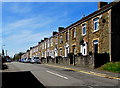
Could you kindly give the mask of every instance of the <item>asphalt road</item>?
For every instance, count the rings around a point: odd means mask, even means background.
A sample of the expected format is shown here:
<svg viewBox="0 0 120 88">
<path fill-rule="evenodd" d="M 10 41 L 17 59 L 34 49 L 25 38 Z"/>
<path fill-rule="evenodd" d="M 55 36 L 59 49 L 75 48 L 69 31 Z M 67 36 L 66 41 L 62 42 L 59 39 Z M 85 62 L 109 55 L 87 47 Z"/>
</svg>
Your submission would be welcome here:
<svg viewBox="0 0 120 88">
<path fill-rule="evenodd" d="M 48 87 L 52 88 L 57 87 L 62 88 L 66 87 L 65 88 L 96 88 L 118 88 L 118 84 L 119 84 L 117 79 L 112 79 L 100 77 L 89 74 L 87 74 L 79 72 L 66 69 L 60 68 L 49 66 L 42 64 L 33 64 L 25 63 L 13 62 L 11 63 L 7 63 L 8 67 L 9 68 L 2 72 L 5 74 L 7 75 L 3 75 L 3 86 L 10 82 L 10 80 L 13 82 L 15 82 L 19 80 L 19 84 L 25 85 L 29 85 L 31 84 L 31 88 L 33 88 L 32 86 L 34 86 L 34 88 L 40 88 L 45 87 L 43 86 L 50 88 Z M 10 74 L 6 74 L 6 73 L 15 73 L 13 74 L 12 74 L 11 79 L 10 79 L 9 75 L 8 77 L 6 76 Z M 7 77 L 8 79 L 9 77 L 9 82 L 6 83 L 6 79 L 8 81 Z M 38 80 L 33 82 L 30 82 L 34 80 Z M 39 83 L 41 85 L 38 85 L 38 81 Z M 22 78 L 26 78 L 26 79 L 22 79 Z M 24 83 L 22 83 L 23 81 L 24 80 Z M 15 77 L 16 74 L 16 79 Z M 12 78 L 13 77 L 14 75 L 14 78 Z M 36 79 L 31 79 L 34 78 Z M 42 87 L 37 87 L 40 86 Z M 4 86 L 3 88 L 5 88 Z"/>
</svg>

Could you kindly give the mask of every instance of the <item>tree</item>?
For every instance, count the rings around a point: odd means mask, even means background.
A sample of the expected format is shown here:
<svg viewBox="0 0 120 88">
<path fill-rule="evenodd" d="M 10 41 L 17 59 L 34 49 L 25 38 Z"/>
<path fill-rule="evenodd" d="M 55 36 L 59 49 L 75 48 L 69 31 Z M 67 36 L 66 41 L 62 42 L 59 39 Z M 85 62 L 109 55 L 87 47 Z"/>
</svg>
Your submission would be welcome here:
<svg viewBox="0 0 120 88">
<path fill-rule="evenodd" d="M 18 52 L 20 53 L 15 54 L 13 60 L 13 61 L 17 60 L 18 61 L 24 53 L 22 52 Z"/>
</svg>

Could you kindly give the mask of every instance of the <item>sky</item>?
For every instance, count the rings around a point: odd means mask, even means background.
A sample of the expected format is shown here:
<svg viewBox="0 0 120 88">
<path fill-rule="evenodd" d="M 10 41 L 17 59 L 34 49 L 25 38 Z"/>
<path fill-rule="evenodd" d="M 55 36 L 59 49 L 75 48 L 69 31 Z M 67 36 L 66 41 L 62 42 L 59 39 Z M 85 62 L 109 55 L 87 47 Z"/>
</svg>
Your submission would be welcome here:
<svg viewBox="0 0 120 88">
<path fill-rule="evenodd" d="M 83 14 L 86 16 L 95 11 L 98 9 L 97 4 L 97 2 L 2 2 L 2 30 L 0 30 L 0 33 L 2 33 L 2 40 L 0 40 L 1 43 L 2 41 L 2 48 L 8 51 L 8 55 L 13 57 L 15 53 L 24 52 L 32 46 L 38 45 L 37 44 L 39 41 L 45 37 L 49 37 L 52 36 L 52 32 L 54 31 L 58 31 L 58 27 L 66 27 L 79 20 L 82 18 Z M 1 34 L 0 36 L 1 38 Z M 6 46 L 3 46 L 4 45 Z"/>
</svg>

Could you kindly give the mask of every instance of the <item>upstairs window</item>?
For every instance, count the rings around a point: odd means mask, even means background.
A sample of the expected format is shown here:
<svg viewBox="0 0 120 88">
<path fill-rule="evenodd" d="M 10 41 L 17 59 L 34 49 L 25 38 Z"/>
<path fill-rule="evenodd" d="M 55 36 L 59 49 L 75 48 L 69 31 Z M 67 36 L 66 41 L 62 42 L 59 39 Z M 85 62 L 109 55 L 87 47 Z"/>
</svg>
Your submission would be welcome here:
<svg viewBox="0 0 120 88">
<path fill-rule="evenodd" d="M 62 35 L 60 35 L 60 43 L 64 42 L 62 40 Z"/>
<path fill-rule="evenodd" d="M 86 35 L 86 24 L 83 24 L 82 27 L 82 35 Z"/>
<path fill-rule="evenodd" d="M 72 34 L 74 39 L 75 37 L 76 39 L 76 29 L 74 28 Z"/>
<path fill-rule="evenodd" d="M 51 46 L 53 46 L 53 38 L 51 38 Z"/>
<path fill-rule="evenodd" d="M 45 43 L 45 50 L 46 48 L 46 41 Z"/>
<path fill-rule="evenodd" d="M 56 37 L 55 40 L 55 44 L 58 44 L 58 37 Z"/>
<path fill-rule="evenodd" d="M 68 41 L 68 32 L 66 32 L 66 41 Z"/>
<path fill-rule="evenodd" d="M 44 42 L 42 45 L 42 49 L 44 49 Z"/>
<path fill-rule="evenodd" d="M 47 42 L 47 46 L 49 49 L 49 39 Z"/>
<path fill-rule="evenodd" d="M 96 18 L 92 21 L 94 21 L 94 32 L 97 31 L 98 31 L 99 23 L 98 22 L 98 18 Z"/>
</svg>

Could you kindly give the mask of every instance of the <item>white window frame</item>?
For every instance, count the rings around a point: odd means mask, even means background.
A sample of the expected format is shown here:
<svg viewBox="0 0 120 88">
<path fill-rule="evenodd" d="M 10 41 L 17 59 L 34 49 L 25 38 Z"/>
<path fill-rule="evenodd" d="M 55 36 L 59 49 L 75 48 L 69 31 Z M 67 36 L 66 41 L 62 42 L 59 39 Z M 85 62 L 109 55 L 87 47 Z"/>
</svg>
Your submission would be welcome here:
<svg viewBox="0 0 120 88">
<path fill-rule="evenodd" d="M 62 35 L 60 35 L 60 43 L 62 43 Z"/>
<path fill-rule="evenodd" d="M 51 46 L 53 46 L 53 38 L 51 38 L 50 43 L 51 41 Z"/>
<path fill-rule="evenodd" d="M 74 28 L 73 30 L 74 34 L 73 32 L 73 38 L 76 38 L 76 28 Z"/>
<path fill-rule="evenodd" d="M 86 23 L 82 24 L 82 34 L 83 36 L 86 35 Z M 84 27 L 85 29 L 85 34 L 84 31 Z"/>
<path fill-rule="evenodd" d="M 58 51 L 55 47 L 54 51 L 54 55 L 55 57 L 58 56 Z"/>
<path fill-rule="evenodd" d="M 97 17 L 98 18 L 93 19 L 94 23 L 94 32 L 98 31 L 99 30 L 99 18 Z M 97 28 L 95 28 L 95 23 L 98 23 L 97 26 Z M 96 21 L 96 19 L 97 19 L 97 20 Z"/>
<path fill-rule="evenodd" d="M 42 49 L 44 49 L 44 43 L 42 43 Z"/>
<path fill-rule="evenodd" d="M 70 34 L 68 29 L 68 42 L 69 40 L 69 34 Z"/>
<path fill-rule="evenodd" d="M 47 42 L 47 46 L 49 49 L 49 39 Z"/>
<path fill-rule="evenodd" d="M 58 37 L 55 37 L 55 44 L 58 44 Z"/>
</svg>

